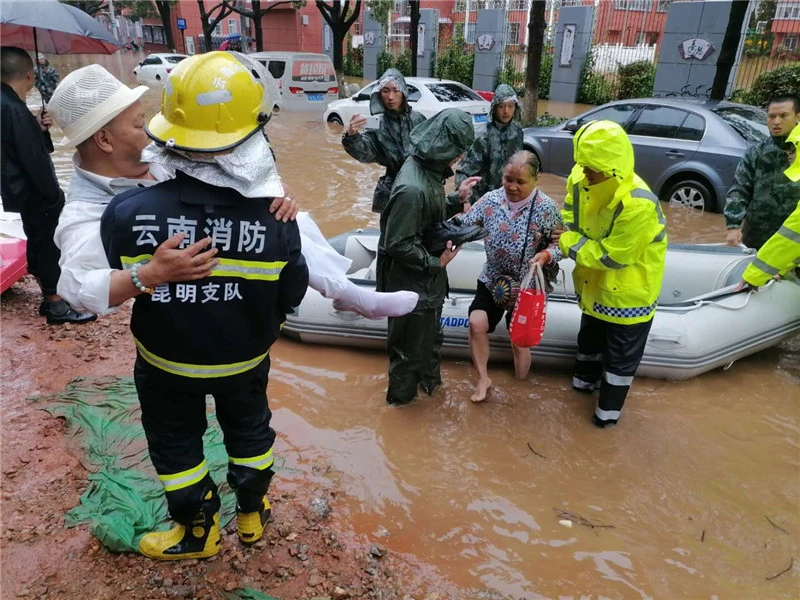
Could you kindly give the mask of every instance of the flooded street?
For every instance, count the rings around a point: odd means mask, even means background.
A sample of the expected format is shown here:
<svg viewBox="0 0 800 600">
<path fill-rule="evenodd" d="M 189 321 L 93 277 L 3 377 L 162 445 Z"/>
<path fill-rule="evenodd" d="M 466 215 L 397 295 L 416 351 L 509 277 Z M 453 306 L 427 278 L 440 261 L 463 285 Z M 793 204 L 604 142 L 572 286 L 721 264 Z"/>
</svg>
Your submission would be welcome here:
<svg viewBox="0 0 800 600">
<path fill-rule="evenodd" d="M 443 362 L 444 385 L 434 398 L 424 397 L 402 409 L 385 404 L 387 358 L 384 353 L 305 345 L 282 339 L 274 349 L 269 394 L 279 438 L 276 449 L 290 469 L 275 480 L 283 490 L 301 486 L 307 473 L 323 473 L 339 490 L 333 510 L 356 530 L 396 553 L 411 554 L 460 591 L 428 590 L 449 598 L 578 599 L 623 598 L 764 599 L 800 598 L 800 337 L 687 382 L 671 382 L 639 378 L 635 382 L 620 425 L 607 431 L 595 428 L 588 420 L 595 400 L 572 391 L 568 373 L 534 368 L 527 382 L 516 381 L 508 365 L 489 366 L 496 387 L 489 401 L 479 406 L 469 402 L 474 376 L 468 361 Z M 341 128 L 325 125 L 317 113 L 282 112 L 267 126 L 284 182 L 329 237 L 357 227 L 378 227 L 378 217 L 370 211 L 372 191 L 380 169 L 352 161 L 340 146 Z M 671 242 L 721 242 L 725 235 L 723 216 L 666 208 Z M 52 61 L 61 75 L 88 62 L 98 62 L 130 85 L 137 85 L 131 72 L 141 55 L 63 56 Z M 560 202 L 564 196 L 564 179 L 543 174 L 539 187 Z M 64 190 L 72 173 L 71 155 L 58 150 L 53 158 Z M 157 110 L 160 89 L 143 96 L 150 113 Z M 573 515 L 571 528 L 561 524 L 559 510 Z M 795 569 L 775 579 L 766 579 L 788 567 L 793 556 Z M 539 109 L 566 116 L 563 105 Z"/>
</svg>

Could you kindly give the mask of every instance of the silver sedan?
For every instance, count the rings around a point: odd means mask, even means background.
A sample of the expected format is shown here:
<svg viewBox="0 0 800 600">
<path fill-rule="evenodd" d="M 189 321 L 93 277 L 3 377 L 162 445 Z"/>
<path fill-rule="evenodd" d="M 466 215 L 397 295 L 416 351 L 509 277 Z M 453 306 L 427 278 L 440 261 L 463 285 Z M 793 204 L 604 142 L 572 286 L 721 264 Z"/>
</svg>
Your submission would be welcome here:
<svg viewBox="0 0 800 600">
<path fill-rule="evenodd" d="M 662 200 L 715 212 L 723 212 L 726 194 L 734 179 L 735 169 L 748 147 L 768 137 L 765 112 L 757 107 L 721 101 L 694 101 L 690 99 L 649 98 L 617 101 L 597 107 L 577 117 L 556 126 L 525 128 L 524 146 L 537 154 L 543 171 L 564 176 L 568 175 L 573 166 L 573 135 L 582 125 L 593 120 L 610 120 L 620 124 L 629 135 L 634 148 L 637 173 Z"/>
</svg>

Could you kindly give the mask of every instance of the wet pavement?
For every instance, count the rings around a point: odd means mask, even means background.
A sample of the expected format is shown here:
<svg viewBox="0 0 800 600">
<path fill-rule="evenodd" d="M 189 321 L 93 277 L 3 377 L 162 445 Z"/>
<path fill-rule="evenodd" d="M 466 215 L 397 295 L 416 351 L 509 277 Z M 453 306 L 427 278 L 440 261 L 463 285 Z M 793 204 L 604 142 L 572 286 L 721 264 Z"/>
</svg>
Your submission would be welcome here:
<svg viewBox="0 0 800 600">
<path fill-rule="evenodd" d="M 398 409 L 385 404 L 386 360 L 384 353 L 312 346 L 281 340 L 274 349 L 269 394 L 279 438 L 277 450 L 298 473 L 322 469 L 341 489 L 332 509 L 356 530 L 396 552 L 411 554 L 460 588 L 457 598 L 800 598 L 798 567 L 779 578 L 766 580 L 799 557 L 800 494 L 800 337 L 688 382 L 636 379 L 619 427 L 599 431 L 588 421 L 594 401 L 572 391 L 567 373 L 534 367 L 528 381 L 517 382 L 506 364 L 489 368 L 496 387 L 488 402 L 477 406 L 469 401 L 475 374 L 467 361 L 444 361 L 444 386 L 437 395 Z M 268 127 L 284 181 L 328 236 L 357 227 L 378 226 L 377 217 L 370 212 L 372 188 L 381 170 L 352 161 L 340 147 L 341 128 L 322 124 L 321 113 L 278 113 Z M 666 207 L 671 241 L 716 242 L 725 240 L 723 217 Z M 96 60 L 131 85 L 135 54 L 113 57 L 59 57 L 53 61 L 62 76 L 71 68 Z M 564 195 L 564 179 L 542 175 L 540 188 L 561 202 Z M 58 151 L 53 158 L 65 189 L 72 169 L 69 155 Z M 153 89 L 144 96 L 148 109 L 156 111 L 159 91 Z M 303 486 L 302 477 L 292 476 L 286 485 Z M 550 111 L 569 117 L 562 105 Z"/>
</svg>

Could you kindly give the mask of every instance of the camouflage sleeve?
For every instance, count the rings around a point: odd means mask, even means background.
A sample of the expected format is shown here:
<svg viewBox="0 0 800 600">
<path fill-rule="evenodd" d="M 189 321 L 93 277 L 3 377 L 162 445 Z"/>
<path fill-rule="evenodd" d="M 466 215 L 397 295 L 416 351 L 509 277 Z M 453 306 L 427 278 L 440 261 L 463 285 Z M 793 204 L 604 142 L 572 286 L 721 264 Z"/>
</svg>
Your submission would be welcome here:
<svg viewBox="0 0 800 600">
<path fill-rule="evenodd" d="M 727 229 L 736 229 L 740 228 L 745 218 L 748 206 L 752 198 L 755 179 L 757 146 L 748 149 L 737 167 L 734 178 L 734 182 L 727 194 L 724 212 Z"/>
<path fill-rule="evenodd" d="M 376 163 L 384 165 L 385 159 L 378 143 L 377 134 L 377 130 L 367 130 L 351 136 L 347 135 L 343 135 L 342 140 L 342 144 L 345 150 L 350 156 L 363 163 Z"/>
</svg>

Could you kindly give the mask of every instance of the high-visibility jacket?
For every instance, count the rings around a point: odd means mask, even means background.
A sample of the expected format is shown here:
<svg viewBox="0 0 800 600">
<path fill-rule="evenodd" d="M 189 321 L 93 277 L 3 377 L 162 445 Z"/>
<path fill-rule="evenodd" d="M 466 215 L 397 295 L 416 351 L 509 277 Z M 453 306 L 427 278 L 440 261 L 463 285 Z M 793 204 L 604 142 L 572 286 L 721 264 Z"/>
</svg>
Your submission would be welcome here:
<svg viewBox="0 0 800 600">
<path fill-rule="evenodd" d="M 760 249 L 755 260 L 748 266 L 743 275 L 743 279 L 748 283 L 755 286 L 761 286 L 777 275 L 783 275 L 793 267 L 800 265 L 800 200 L 797 206 L 780 228 Z M 800 124 L 793 129 L 786 141 L 795 145 L 795 158 L 793 164 L 784 172 L 791 181 L 800 181 Z"/>
<path fill-rule="evenodd" d="M 157 247 L 175 233 L 185 232 L 183 247 L 210 235 L 218 252 L 219 263 L 206 279 L 167 284 L 157 287 L 152 295 L 140 294 L 136 298 L 131 319 L 131 329 L 140 357 L 151 366 L 173 376 L 198 380 L 242 375 L 261 365 L 278 336 L 286 315 L 302 302 L 308 283 L 308 271 L 301 250 L 299 231 L 296 222 L 281 223 L 269 213 L 270 198 L 245 198 L 233 190 L 212 186 L 178 172 L 176 178 L 153 186 L 124 192 L 113 199 L 102 216 L 101 236 L 111 268 L 127 269 L 150 260 Z"/>
<path fill-rule="evenodd" d="M 562 252 L 575 260 L 573 278 L 582 311 L 603 321 L 622 324 L 647 323 L 654 315 L 662 284 L 667 245 L 666 221 L 658 199 L 633 171 L 633 149 L 625 133 L 619 125 L 608 121 L 591 122 L 577 132 L 574 139 L 576 164 L 567 180 L 567 193 L 562 217 L 567 229 L 560 237 L 559 244 Z M 584 166 L 612 176 L 604 182 L 590 187 L 583 172 Z"/>
</svg>

